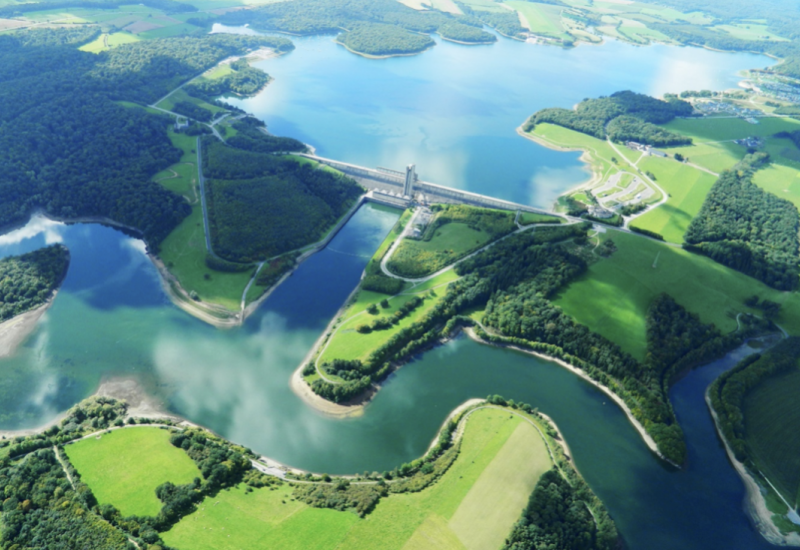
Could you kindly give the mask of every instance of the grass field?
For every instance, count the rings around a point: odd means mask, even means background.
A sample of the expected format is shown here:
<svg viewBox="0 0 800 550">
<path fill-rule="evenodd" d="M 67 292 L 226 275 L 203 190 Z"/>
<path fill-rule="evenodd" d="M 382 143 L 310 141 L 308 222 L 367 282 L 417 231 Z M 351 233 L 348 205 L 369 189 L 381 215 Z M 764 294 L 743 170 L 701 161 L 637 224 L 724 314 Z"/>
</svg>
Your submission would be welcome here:
<svg viewBox="0 0 800 550">
<path fill-rule="evenodd" d="M 80 47 L 80 50 L 97 53 L 119 45 L 136 42 L 142 39 L 133 34 L 121 32 L 117 32 L 112 34 L 103 34 L 93 41 Z"/>
<path fill-rule="evenodd" d="M 216 115 L 225 111 L 225 109 L 208 103 L 200 99 L 190 96 L 182 89 L 175 92 L 168 97 L 157 104 L 156 106 L 166 110 L 171 111 L 176 103 L 183 101 L 187 101 L 212 112 Z"/>
<path fill-rule="evenodd" d="M 521 212 L 517 221 L 519 224 L 524 225 L 539 223 L 551 223 L 558 224 L 564 222 L 563 218 L 552 216 L 527 212 Z"/>
<path fill-rule="evenodd" d="M 768 29 L 767 25 L 762 25 L 749 23 L 747 24 L 732 24 L 718 25 L 711 28 L 714 30 L 718 30 L 744 40 L 748 40 L 761 41 L 765 40 L 774 41 L 786 41 L 788 40 L 772 32 Z"/>
<path fill-rule="evenodd" d="M 800 368 L 768 378 L 759 384 L 745 396 L 743 409 L 746 439 L 752 457 L 759 470 L 772 482 L 790 504 L 796 505 L 800 500 L 800 440 L 797 428 L 800 422 L 800 408 L 796 406 L 797 397 L 800 393 Z"/>
<path fill-rule="evenodd" d="M 561 6 L 514 0 L 503 2 L 521 13 L 528 24 L 528 27 L 532 33 L 559 38 L 565 37 L 565 30 L 561 20 Z"/>
<path fill-rule="evenodd" d="M 241 488 L 225 491 L 199 505 L 199 510 L 181 521 L 162 536 L 168 545 L 199 550 L 237 550 L 244 548 L 316 549 L 425 550 L 433 548 L 445 550 L 475 550 L 500 547 L 521 513 L 539 477 L 552 466 L 545 444 L 536 429 L 521 418 L 501 409 L 480 409 L 469 418 L 458 458 L 445 475 L 432 486 L 418 493 L 392 495 L 381 500 L 374 511 L 362 520 L 352 513 L 311 508 L 290 498 L 291 491 L 285 486 L 276 491 L 262 489 L 246 495 Z"/>
<path fill-rule="evenodd" d="M 123 516 L 132 515 L 155 516 L 161 508 L 162 504 L 155 495 L 155 489 L 164 482 L 171 481 L 177 485 L 188 483 L 201 474 L 194 463 L 184 451 L 169 444 L 170 431 L 149 427 L 137 427 L 115 430 L 98 438 L 89 438 L 64 447 L 70 461 L 80 474 L 83 481 L 90 486 L 99 503 L 109 503 L 118 508 Z"/>
<path fill-rule="evenodd" d="M 417 287 L 409 289 L 402 294 L 392 297 L 379 293 L 363 290 L 359 291 L 354 302 L 343 314 L 344 321 L 338 328 L 318 360 L 318 364 L 335 359 L 367 359 L 372 352 L 401 330 L 409 326 L 421 318 L 437 304 L 446 292 L 446 284 L 458 278 L 454 271 L 450 270 Z M 367 334 L 357 332 L 355 328 L 362 324 L 368 324 L 378 316 L 390 316 L 415 296 L 426 296 L 429 290 L 435 287 L 433 296 L 427 296 L 422 304 L 407 316 L 389 329 L 373 331 Z M 366 309 L 373 304 L 377 305 L 380 312 L 376 315 L 369 314 Z M 379 306 L 380 300 L 387 299 L 390 307 L 385 309 Z"/>
<path fill-rule="evenodd" d="M 716 263 L 705 257 L 638 236 L 610 230 L 600 237 L 605 240 L 611 238 L 618 249 L 612 256 L 591 265 L 586 274 L 571 284 L 553 301 L 576 320 L 616 343 L 640 360 L 644 358 L 646 350 L 646 312 L 653 299 L 662 292 L 666 292 L 690 311 L 698 314 L 704 323 L 713 323 L 721 330 L 727 332 L 737 329 L 735 313 L 746 311 L 757 312 L 746 307 L 742 301 L 755 294 L 782 304 L 783 308 L 777 322 L 790 333 L 800 335 L 800 295 L 774 290 L 754 279 Z"/>
<path fill-rule="evenodd" d="M 435 234 L 430 241 L 405 239 L 395 251 L 385 266 L 393 273 L 414 277 L 420 277 L 433 273 L 447 266 L 466 254 L 483 246 L 492 240 L 493 235 L 488 232 L 476 230 L 463 223 L 453 222 L 444 225 L 437 229 Z"/>
<path fill-rule="evenodd" d="M 643 171 L 651 171 L 656 177 L 656 183 L 669 195 L 666 203 L 636 219 L 630 225 L 646 229 L 660 233 L 668 242 L 681 243 L 685 232 L 692 219 L 697 215 L 707 195 L 717 178 L 712 175 L 674 160 L 650 156 L 638 164 Z"/>
</svg>

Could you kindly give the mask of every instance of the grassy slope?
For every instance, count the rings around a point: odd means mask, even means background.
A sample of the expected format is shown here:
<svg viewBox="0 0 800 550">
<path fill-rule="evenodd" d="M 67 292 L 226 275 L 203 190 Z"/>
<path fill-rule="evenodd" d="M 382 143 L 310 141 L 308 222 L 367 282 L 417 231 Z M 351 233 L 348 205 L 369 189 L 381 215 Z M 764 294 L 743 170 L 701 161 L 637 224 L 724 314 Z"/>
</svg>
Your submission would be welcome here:
<svg viewBox="0 0 800 550">
<path fill-rule="evenodd" d="M 168 97 L 157 104 L 156 106 L 166 110 L 171 111 L 176 103 L 183 101 L 192 103 L 200 107 L 212 112 L 215 116 L 219 113 L 225 111 L 225 109 L 208 103 L 198 98 L 188 95 L 182 88 L 172 94 Z"/>
<path fill-rule="evenodd" d="M 669 195 L 666 203 L 634 220 L 630 226 L 647 229 L 661 234 L 668 242 L 681 243 L 685 232 L 692 219 L 697 215 L 710 189 L 716 181 L 716 177 L 712 175 L 674 160 L 655 157 L 648 157 L 638 164 L 643 171 L 651 171 L 656 177 L 656 183 Z"/>
<path fill-rule="evenodd" d="M 197 182 L 197 167 L 196 138 L 175 133 L 171 129 L 169 134 L 174 146 L 184 151 L 181 160 L 169 168 L 179 174 L 179 178 L 163 179 L 172 176 L 168 169 L 153 178 L 165 187 L 190 198 L 192 212 L 161 244 L 159 255 L 172 274 L 178 279 L 181 285 L 187 292 L 195 291 L 203 301 L 219 305 L 235 311 L 239 309 L 242 294 L 251 277 L 251 272 L 227 273 L 212 271 L 205 264 L 206 249 L 202 213 Z M 208 273 L 209 279 L 205 278 Z"/>
<path fill-rule="evenodd" d="M 759 469 L 772 481 L 789 503 L 797 504 L 800 488 L 800 436 L 796 428 L 800 422 L 800 409 L 796 405 L 797 396 L 800 392 L 800 370 L 795 370 L 769 378 L 755 387 L 746 397 L 743 408 L 746 438 L 754 461 Z"/>
<path fill-rule="evenodd" d="M 792 334 L 800 334 L 800 294 L 777 291 L 747 276 L 718 264 L 707 258 L 639 236 L 610 231 L 601 237 L 605 239 L 612 238 L 618 249 L 610 258 L 591 265 L 587 274 L 571 284 L 554 302 L 577 321 L 615 342 L 639 359 L 643 359 L 646 351 L 645 320 L 647 309 L 654 298 L 661 292 L 667 292 L 689 310 L 698 314 L 704 323 L 712 322 L 723 331 L 736 330 L 735 312 L 752 311 L 743 304 L 744 299 L 754 294 L 783 304 L 783 309 L 777 322 Z"/>
<path fill-rule="evenodd" d="M 86 439 L 65 447 L 66 454 L 81 476 L 82 480 L 90 486 L 99 503 L 110 503 L 119 509 L 123 516 L 131 515 L 156 516 L 162 505 L 155 495 L 155 488 L 169 480 L 177 485 L 188 483 L 201 474 L 194 463 L 183 450 L 173 447 L 169 442 L 169 431 L 156 428 L 137 427 L 111 431 L 98 439 L 94 438 Z"/>
<path fill-rule="evenodd" d="M 520 514 L 540 475 L 552 466 L 540 435 L 520 418 L 498 409 L 484 409 L 473 414 L 469 419 L 459 457 L 449 471 L 433 486 L 419 493 L 394 495 L 382 500 L 371 514 L 362 520 L 353 513 L 314 509 L 290 500 L 290 490 L 283 486 L 279 491 L 257 490 L 248 495 L 239 489 L 224 492 L 200 504 L 198 511 L 184 519 L 162 537 L 172 546 L 199 550 L 231 550 L 244 548 L 319 549 L 337 548 L 381 550 L 431 548 L 431 539 L 438 542 L 434 547 L 446 550 L 477 549 L 476 542 L 482 544 L 481 548 L 498 548 Z"/>
<path fill-rule="evenodd" d="M 490 233 L 473 229 L 466 224 L 457 222 L 452 222 L 444 225 L 437 229 L 435 235 L 428 241 L 404 239 L 387 263 L 387 268 L 393 273 L 408 273 L 402 266 L 420 263 L 424 264 L 420 267 L 424 272 L 414 277 L 420 277 L 433 273 L 445 267 L 454 260 L 487 244 L 493 238 Z"/>
<path fill-rule="evenodd" d="M 551 5 L 514 0 L 503 2 L 518 11 L 524 16 L 528 23 L 530 31 L 537 34 L 560 38 L 565 35 L 560 13 L 562 7 Z"/>
<path fill-rule="evenodd" d="M 360 290 L 354 302 L 342 315 L 346 320 L 339 327 L 319 359 L 319 364 L 336 359 L 365 359 L 376 349 L 398 332 L 414 323 L 434 307 L 445 293 L 445 287 L 434 290 L 435 296 L 429 297 L 409 315 L 388 329 L 364 334 L 356 332 L 356 327 L 362 324 L 369 324 L 376 317 L 381 316 L 390 316 L 415 295 L 427 294 L 428 289 L 449 283 L 457 278 L 456 274 L 451 270 L 417 287 L 409 289 L 402 294 L 394 297 L 370 291 Z M 365 311 L 372 304 L 379 304 L 382 299 L 387 299 L 390 307 L 386 309 L 378 306 L 379 312 L 375 317 Z"/>
<path fill-rule="evenodd" d="M 93 41 L 80 47 L 80 50 L 96 53 L 100 53 L 100 52 L 112 47 L 128 43 L 136 42 L 140 40 L 140 38 L 129 33 L 118 32 L 109 35 L 107 34 L 103 34 Z M 106 45 L 106 41 L 108 45 L 107 49 Z"/>
</svg>

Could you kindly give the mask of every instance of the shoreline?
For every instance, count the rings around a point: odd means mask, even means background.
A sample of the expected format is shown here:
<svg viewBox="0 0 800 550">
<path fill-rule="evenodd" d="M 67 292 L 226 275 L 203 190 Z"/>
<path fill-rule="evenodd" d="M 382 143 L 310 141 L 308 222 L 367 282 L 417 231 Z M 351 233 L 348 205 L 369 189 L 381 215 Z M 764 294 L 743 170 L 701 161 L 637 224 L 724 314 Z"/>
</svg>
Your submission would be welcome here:
<svg viewBox="0 0 800 550">
<path fill-rule="evenodd" d="M 745 488 L 744 508 L 759 534 L 771 544 L 782 546 L 800 546 L 800 534 L 792 533 L 786 535 L 782 534 L 772 520 L 773 513 L 767 508 L 766 501 L 757 482 L 747 469 L 743 463 L 736 458 L 719 426 L 717 413 L 711 403 L 709 391 L 710 385 L 705 392 L 705 400 L 712 417 L 716 433 L 723 444 L 727 457 L 744 484 Z"/>
<path fill-rule="evenodd" d="M 622 409 L 629 421 L 636 430 L 648 448 L 661 459 L 673 466 L 680 469 L 681 467 L 668 459 L 660 452 L 654 440 L 646 431 L 642 425 L 633 415 L 630 409 L 624 401 L 609 388 L 592 379 L 583 371 L 561 359 L 555 358 L 532 350 L 528 350 L 511 344 L 501 345 L 486 341 L 477 336 L 477 335 L 471 327 L 467 327 L 462 330 L 474 341 L 484 345 L 502 348 L 509 349 L 527 354 L 556 364 L 566 369 L 599 389 L 608 396 Z"/>
<path fill-rule="evenodd" d="M 578 158 L 585 166 L 591 170 L 591 174 L 587 180 L 576 185 L 560 194 L 559 197 L 565 196 L 585 187 L 590 187 L 600 182 L 602 178 L 602 174 L 595 169 L 591 161 L 592 157 L 591 152 L 586 149 L 577 147 L 567 147 L 555 144 L 546 140 L 530 134 L 524 131 L 521 124 L 516 130 L 518 135 L 548 149 L 560 152 L 574 152 L 579 151 L 583 154 Z"/>
<path fill-rule="evenodd" d="M 42 317 L 52 305 L 59 290 L 56 290 L 46 302 L 38 307 L 19 314 L 1 323 L 0 324 L 0 359 L 5 359 L 15 355 L 19 347 L 25 343 L 39 325 L 39 321 Z"/>
<path fill-rule="evenodd" d="M 427 51 L 434 47 L 435 43 L 423 49 L 416 52 L 403 53 L 387 54 L 377 55 L 360 52 L 352 49 L 337 39 L 332 40 L 344 48 L 351 53 L 369 59 L 386 59 L 396 57 L 408 57 L 418 55 Z"/>
</svg>

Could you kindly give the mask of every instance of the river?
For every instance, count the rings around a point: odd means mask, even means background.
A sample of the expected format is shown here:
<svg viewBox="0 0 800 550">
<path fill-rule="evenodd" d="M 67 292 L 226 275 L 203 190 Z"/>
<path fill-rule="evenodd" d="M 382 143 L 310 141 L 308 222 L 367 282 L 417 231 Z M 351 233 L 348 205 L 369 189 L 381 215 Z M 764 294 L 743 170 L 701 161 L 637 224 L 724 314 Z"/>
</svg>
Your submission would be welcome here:
<svg viewBox="0 0 800 550">
<path fill-rule="evenodd" d="M 701 394 L 709 382 L 736 362 L 736 355 L 693 372 L 673 388 L 672 396 L 689 444 L 689 468 L 676 472 L 668 469 L 648 451 L 621 411 L 601 392 L 558 366 L 513 351 L 492 349 L 461 338 L 428 352 L 393 375 L 361 417 L 337 421 L 310 410 L 288 389 L 290 375 L 356 284 L 368 259 L 397 218 L 397 212 L 370 205 L 361 208 L 327 248 L 304 263 L 239 330 L 219 332 L 170 305 L 140 241 L 99 225 L 63 225 L 35 217 L 25 228 L 0 236 L 0 257 L 63 241 L 72 252 L 72 262 L 61 292 L 29 341 L 15 356 L 0 363 L 0 428 L 35 427 L 94 391 L 102 376 L 135 375 L 148 391 L 164 399 L 171 410 L 280 461 L 316 471 L 347 473 L 388 469 L 421 455 L 449 411 L 465 399 L 495 393 L 532 404 L 555 419 L 571 446 L 577 466 L 608 507 L 630 549 L 752 549 L 769 547 L 750 526 L 742 508 L 744 489 L 717 440 Z M 585 97 L 627 88 L 654 93 L 670 89 L 732 86 L 738 69 L 764 65 L 763 58 L 657 46 L 643 49 L 612 42 L 603 47 L 560 50 L 504 41 L 482 49 L 443 43 L 422 56 L 376 62 L 353 56 L 330 44 L 330 38 L 298 39 L 298 50 L 263 65 L 276 79 L 263 94 L 242 104 L 267 120 L 273 132 L 294 135 L 318 147 L 321 154 L 353 162 L 394 167 L 416 161 L 427 179 L 540 205 L 586 176 L 575 155 L 548 151 L 516 136 L 513 129 L 532 111 L 547 104 L 567 106 Z M 468 59 L 469 73 L 493 76 L 481 80 L 459 73 L 453 64 Z M 690 60 L 700 65 L 691 71 L 661 72 Z M 511 54 L 517 56 L 502 67 L 494 66 Z"/>
</svg>

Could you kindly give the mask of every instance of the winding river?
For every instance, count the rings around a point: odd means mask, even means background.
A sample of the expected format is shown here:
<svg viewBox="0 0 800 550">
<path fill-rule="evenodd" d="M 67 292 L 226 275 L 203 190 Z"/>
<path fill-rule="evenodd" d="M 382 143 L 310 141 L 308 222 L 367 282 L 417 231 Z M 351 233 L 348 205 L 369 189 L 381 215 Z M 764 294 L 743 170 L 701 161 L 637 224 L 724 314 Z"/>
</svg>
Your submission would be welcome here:
<svg viewBox="0 0 800 550">
<path fill-rule="evenodd" d="M 343 473 L 388 469 L 422 454 L 447 413 L 466 399 L 496 393 L 532 404 L 553 417 L 569 441 L 578 468 L 608 507 L 631 549 L 753 549 L 769 547 L 749 524 L 742 508 L 744 489 L 717 440 L 702 396 L 706 386 L 747 350 L 693 372 L 674 387 L 672 397 L 689 442 L 689 465 L 684 471 L 670 471 L 649 452 L 623 414 L 603 393 L 556 365 L 514 352 L 489 348 L 461 338 L 428 352 L 393 375 L 361 417 L 337 421 L 310 410 L 288 388 L 289 377 L 357 282 L 367 261 L 396 219 L 398 212 L 370 205 L 361 208 L 327 248 L 304 263 L 240 329 L 223 333 L 191 317 L 169 304 L 141 242 L 99 225 L 63 225 L 36 217 L 25 227 L 0 237 L 0 257 L 63 241 L 72 251 L 72 263 L 61 292 L 31 338 L 14 357 L 0 362 L 0 428 L 35 427 L 94 391 L 103 376 L 132 375 L 175 412 L 280 461 L 310 470 Z M 373 61 L 345 53 L 327 38 L 298 39 L 296 52 L 261 64 L 276 79 L 261 95 L 239 103 L 265 119 L 274 133 L 294 135 L 316 146 L 320 154 L 353 162 L 397 168 L 416 161 L 425 179 L 534 204 L 549 205 L 555 195 L 587 177 L 575 154 L 551 152 L 516 136 L 513 129 L 531 112 L 548 105 L 569 106 L 583 98 L 628 88 L 651 93 L 692 88 L 735 86 L 739 69 L 765 65 L 765 58 L 661 46 L 639 48 L 618 43 L 568 50 L 540 47 L 504 40 L 494 46 L 472 48 L 443 42 L 422 56 Z"/>
</svg>

